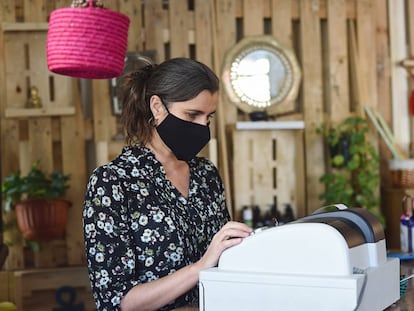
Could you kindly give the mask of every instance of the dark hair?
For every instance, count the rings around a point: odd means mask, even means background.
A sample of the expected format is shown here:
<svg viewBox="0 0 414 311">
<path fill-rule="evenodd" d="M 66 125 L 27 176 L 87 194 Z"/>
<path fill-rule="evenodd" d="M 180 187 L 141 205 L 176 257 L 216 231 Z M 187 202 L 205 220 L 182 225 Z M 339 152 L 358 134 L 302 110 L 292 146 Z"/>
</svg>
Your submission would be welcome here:
<svg viewBox="0 0 414 311">
<path fill-rule="evenodd" d="M 143 67 L 137 71 L 126 75 L 124 79 L 122 94 L 122 113 L 121 118 L 126 134 L 126 141 L 129 145 L 139 142 L 145 144 L 151 137 L 153 126 L 150 121 L 152 117 L 149 105 L 150 97 L 157 94 L 167 106 L 169 102 L 187 101 L 194 98 L 204 90 L 207 90 L 213 93 L 217 92 L 219 88 L 219 80 L 215 73 L 207 66 L 197 61 L 187 58 L 173 58 L 158 65 L 152 64 L 147 62 L 143 63 Z"/>
</svg>

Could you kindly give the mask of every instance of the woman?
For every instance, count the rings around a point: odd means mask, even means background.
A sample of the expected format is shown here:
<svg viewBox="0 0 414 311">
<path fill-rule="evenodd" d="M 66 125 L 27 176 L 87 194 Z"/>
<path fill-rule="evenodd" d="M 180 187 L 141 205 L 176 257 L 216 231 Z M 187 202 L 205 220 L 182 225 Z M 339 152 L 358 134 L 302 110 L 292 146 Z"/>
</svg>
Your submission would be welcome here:
<svg viewBox="0 0 414 311">
<path fill-rule="evenodd" d="M 244 224 L 231 221 L 225 204 L 224 189 L 217 170 L 209 160 L 195 156 L 210 140 L 209 122 L 216 110 L 219 85 L 217 76 L 204 64 L 185 58 L 175 58 L 158 65 L 148 64 L 125 78 L 122 100 L 123 104 L 122 119 L 127 137 L 127 145 L 115 160 L 94 170 L 87 186 L 83 212 L 85 242 L 91 285 L 98 310 L 169 310 L 189 304 L 196 304 L 198 300 L 198 277 L 200 270 L 216 266 L 222 251 L 241 242 L 252 230 Z"/>
</svg>

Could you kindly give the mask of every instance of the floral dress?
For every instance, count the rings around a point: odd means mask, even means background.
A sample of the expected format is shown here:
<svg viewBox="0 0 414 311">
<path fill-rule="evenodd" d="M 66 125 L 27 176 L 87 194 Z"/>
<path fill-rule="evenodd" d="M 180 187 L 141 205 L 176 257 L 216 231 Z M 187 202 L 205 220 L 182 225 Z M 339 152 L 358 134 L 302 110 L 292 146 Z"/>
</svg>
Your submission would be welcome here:
<svg viewBox="0 0 414 311">
<path fill-rule="evenodd" d="M 180 193 L 167 178 L 163 167 L 150 150 L 140 145 L 125 147 L 117 158 L 106 165 L 96 168 L 90 177 L 85 196 L 83 215 L 84 235 L 89 276 L 94 298 L 99 311 L 107 311 L 120 310 L 120 301 L 132 287 L 164 277 L 200 259 L 205 252 L 213 236 L 230 218 L 226 208 L 223 185 L 217 170 L 208 159 L 197 157 L 188 162 L 190 169 L 189 193 L 187 198 Z M 170 310 L 188 304 L 196 304 L 198 300 L 198 287 L 194 288 L 160 310 Z"/>
</svg>

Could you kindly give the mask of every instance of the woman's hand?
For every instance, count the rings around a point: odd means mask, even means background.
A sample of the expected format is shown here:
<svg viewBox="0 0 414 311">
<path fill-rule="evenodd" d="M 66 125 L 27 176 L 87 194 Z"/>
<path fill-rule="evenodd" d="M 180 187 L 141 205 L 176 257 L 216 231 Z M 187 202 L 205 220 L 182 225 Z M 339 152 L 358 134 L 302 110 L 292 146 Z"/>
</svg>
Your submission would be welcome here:
<svg viewBox="0 0 414 311">
<path fill-rule="evenodd" d="M 217 265 L 220 256 L 224 250 L 238 244 L 254 230 L 245 224 L 240 222 L 230 221 L 223 226 L 214 236 L 206 252 L 203 256 L 197 263 L 201 270 L 213 267 Z"/>
</svg>

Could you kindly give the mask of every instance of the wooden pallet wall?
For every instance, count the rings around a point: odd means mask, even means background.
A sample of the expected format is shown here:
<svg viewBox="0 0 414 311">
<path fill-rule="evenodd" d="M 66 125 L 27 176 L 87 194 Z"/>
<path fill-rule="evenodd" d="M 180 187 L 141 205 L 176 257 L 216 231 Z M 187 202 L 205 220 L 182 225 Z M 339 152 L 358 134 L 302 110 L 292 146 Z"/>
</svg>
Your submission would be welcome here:
<svg viewBox="0 0 414 311">
<path fill-rule="evenodd" d="M 293 113 L 277 117 L 276 120 L 304 120 L 303 140 L 304 161 L 302 178 L 305 187 L 304 204 L 300 209 L 302 214 L 308 213 L 321 206 L 318 196 L 323 190 L 318 180 L 325 170 L 323 141 L 314 131 L 324 120 L 338 122 L 350 114 L 362 114 L 364 104 L 381 111 L 387 121 L 391 121 L 389 42 L 387 13 L 389 1 L 385 0 L 146 0 L 139 1 L 110 0 L 104 2 L 105 6 L 128 15 L 131 19 L 128 42 L 128 51 L 156 50 L 158 63 L 168 58 L 182 56 L 195 58 L 212 67 L 219 76 L 226 51 L 245 36 L 265 34 L 272 35 L 283 44 L 294 49 L 302 70 L 303 77 L 299 96 Z M 72 175 L 71 186 L 68 196 L 74 202 L 66 240 L 55 242 L 55 247 L 67 246 L 63 264 L 74 265 L 83 263 L 83 244 L 81 234 L 81 207 L 85 184 L 91 167 L 104 163 L 119 153 L 123 143 L 114 139 L 117 132 L 117 119 L 112 115 L 109 85 L 108 80 L 93 80 L 91 84 L 92 98 L 91 103 L 81 103 L 78 81 L 74 80 L 71 85 L 73 92 L 68 100 L 76 112 L 71 115 L 40 116 L 33 118 L 5 118 L 6 109 L 15 103 L 8 101 L 8 74 L 4 69 L 7 64 L 15 64 L 17 60 L 5 55 L 6 33 L 0 30 L 0 69 L 1 175 L 5 176 L 18 169 L 27 170 L 31 160 L 40 157 L 47 169 L 59 168 Z M 229 129 L 235 122 L 248 119 L 222 93 L 217 117 L 213 126 L 213 142 L 206 154 L 211 156 L 213 150 L 218 150 L 218 165 L 227 187 L 230 205 L 234 192 L 231 172 L 232 160 L 232 143 Z M 71 0 L 5 0 L 0 3 L 0 23 L 45 23 L 52 10 L 69 6 Z M 22 247 L 13 248 L 7 266 L 11 269 L 25 268 L 27 260 Z M 82 104 L 92 106 L 93 113 L 90 117 L 83 114 Z M 384 166 L 389 155 L 384 147 L 380 144 Z M 53 262 L 45 262 L 47 266 L 58 264 Z M 92 145 L 93 149 L 85 148 L 86 143 Z"/>
<path fill-rule="evenodd" d="M 19 170 L 25 175 L 33 162 L 39 160 L 42 168 L 48 172 L 59 170 L 71 175 L 71 186 L 66 195 L 72 201 L 73 207 L 70 211 L 66 239 L 42 243 L 40 252 L 34 253 L 23 246 L 21 238 L 13 231 L 9 230 L 4 233 L 4 240 L 13 244 L 10 248 L 10 255 L 6 264 L 7 269 L 12 270 L 30 267 L 49 267 L 84 264 L 84 256 L 82 230 L 80 213 L 86 175 L 84 120 L 78 94 L 77 81 L 48 73 L 46 65 L 46 47 L 47 19 L 51 9 L 51 1 L 4 1 L 2 5 L 2 15 L 0 19 L 2 24 L 0 65 L 1 71 L 1 121 L 2 177 Z M 39 95 L 42 100 L 43 107 L 38 109 L 25 109 L 29 86 L 36 86 L 39 90 Z M 10 220 L 5 216 L 6 221 Z"/>
</svg>

